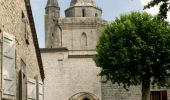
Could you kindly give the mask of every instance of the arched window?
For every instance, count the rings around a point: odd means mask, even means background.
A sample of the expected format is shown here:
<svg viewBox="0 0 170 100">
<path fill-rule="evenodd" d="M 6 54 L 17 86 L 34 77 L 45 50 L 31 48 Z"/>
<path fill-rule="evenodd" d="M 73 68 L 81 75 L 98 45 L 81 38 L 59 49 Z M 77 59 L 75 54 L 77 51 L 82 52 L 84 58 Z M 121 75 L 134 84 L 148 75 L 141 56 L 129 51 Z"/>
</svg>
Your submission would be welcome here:
<svg viewBox="0 0 170 100">
<path fill-rule="evenodd" d="M 95 13 L 95 17 L 98 17 L 98 15 L 99 14 Z"/>
<path fill-rule="evenodd" d="M 85 9 L 82 9 L 82 17 L 85 17 Z"/>
<path fill-rule="evenodd" d="M 77 93 L 70 97 L 68 100 L 99 100 L 99 98 L 95 95 L 91 93 L 83 92 L 79 92 L 81 93 Z"/>
<path fill-rule="evenodd" d="M 81 47 L 84 51 L 87 47 L 87 37 L 86 33 L 83 32 L 81 38 L 81 43 L 80 41 L 81 45 Z"/>
</svg>

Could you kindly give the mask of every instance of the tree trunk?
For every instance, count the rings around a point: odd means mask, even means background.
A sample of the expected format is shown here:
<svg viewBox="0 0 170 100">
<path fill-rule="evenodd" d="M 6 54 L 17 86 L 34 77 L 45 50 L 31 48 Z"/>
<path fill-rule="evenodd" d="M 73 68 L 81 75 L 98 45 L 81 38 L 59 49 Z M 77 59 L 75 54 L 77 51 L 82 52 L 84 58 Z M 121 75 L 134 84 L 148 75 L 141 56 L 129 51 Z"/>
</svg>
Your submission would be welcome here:
<svg viewBox="0 0 170 100">
<path fill-rule="evenodd" d="M 142 100 L 150 100 L 150 79 L 146 79 L 146 78 L 142 80 Z"/>
</svg>

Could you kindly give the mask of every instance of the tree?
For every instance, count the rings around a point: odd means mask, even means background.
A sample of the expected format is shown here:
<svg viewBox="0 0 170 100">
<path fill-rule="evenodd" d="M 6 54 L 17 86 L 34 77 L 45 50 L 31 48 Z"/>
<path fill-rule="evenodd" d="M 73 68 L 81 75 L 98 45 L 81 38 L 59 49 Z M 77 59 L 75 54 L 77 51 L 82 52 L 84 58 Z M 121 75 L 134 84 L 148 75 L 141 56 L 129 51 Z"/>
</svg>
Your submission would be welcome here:
<svg viewBox="0 0 170 100">
<path fill-rule="evenodd" d="M 167 18 L 167 13 L 170 9 L 170 1 L 168 0 L 153 0 L 150 2 L 145 6 L 144 5 L 144 9 L 154 7 L 155 5 L 159 5 L 160 4 L 159 10 L 159 14 L 158 14 L 160 18 L 165 19 Z"/>
<path fill-rule="evenodd" d="M 133 86 L 142 85 L 142 100 L 149 100 L 150 94 L 150 83 L 153 85 L 163 86 L 167 86 L 170 84 L 167 81 L 170 75 L 170 25 L 165 21 L 152 16 L 146 13 L 133 12 L 128 15 L 122 15 L 113 22 L 109 24 L 104 28 L 100 37 L 96 48 L 97 54 L 94 59 L 97 66 L 101 67 L 101 71 L 99 75 L 105 77 L 106 81 L 111 81 L 114 85 L 115 83 L 122 84 L 125 89 L 133 85 Z"/>
</svg>

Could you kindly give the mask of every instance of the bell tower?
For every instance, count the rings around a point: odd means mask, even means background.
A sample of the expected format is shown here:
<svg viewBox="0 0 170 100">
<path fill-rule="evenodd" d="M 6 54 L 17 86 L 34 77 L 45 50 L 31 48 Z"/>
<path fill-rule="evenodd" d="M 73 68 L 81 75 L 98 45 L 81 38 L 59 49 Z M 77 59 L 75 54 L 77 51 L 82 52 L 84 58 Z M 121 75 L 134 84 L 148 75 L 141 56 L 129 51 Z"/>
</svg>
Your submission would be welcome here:
<svg viewBox="0 0 170 100">
<path fill-rule="evenodd" d="M 58 31 L 58 20 L 60 16 L 60 8 L 58 4 L 58 1 L 56 0 L 48 0 L 47 3 L 45 10 L 45 47 L 48 48 L 60 47 L 61 45 L 60 40 L 61 42 L 60 33 Z"/>
</svg>

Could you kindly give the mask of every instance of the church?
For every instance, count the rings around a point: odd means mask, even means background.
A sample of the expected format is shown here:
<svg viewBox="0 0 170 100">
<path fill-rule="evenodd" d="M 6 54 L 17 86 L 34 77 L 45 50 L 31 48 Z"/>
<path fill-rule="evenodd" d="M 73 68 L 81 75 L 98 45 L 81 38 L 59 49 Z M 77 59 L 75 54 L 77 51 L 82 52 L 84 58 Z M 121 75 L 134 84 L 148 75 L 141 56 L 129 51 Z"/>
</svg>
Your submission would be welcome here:
<svg viewBox="0 0 170 100">
<path fill-rule="evenodd" d="M 41 48 L 41 54 L 45 73 L 46 77 L 44 81 L 44 100 L 141 100 L 141 90 L 140 86 L 136 87 L 131 87 L 128 92 L 120 86 L 112 84 L 108 82 L 107 84 L 101 83 L 101 77 L 97 75 L 100 73 L 100 68 L 96 66 L 95 61 L 94 63 L 93 58 L 97 52 L 95 50 L 98 39 L 100 36 L 100 30 L 108 23 L 102 17 L 102 9 L 97 6 L 94 0 L 71 0 L 70 5 L 65 11 L 65 17 L 60 17 L 60 7 L 57 0 L 48 0 L 45 10 L 45 48 Z M 155 90 L 152 92 L 160 94 L 163 93 L 167 96 L 169 90 L 165 89 Z"/>
</svg>

